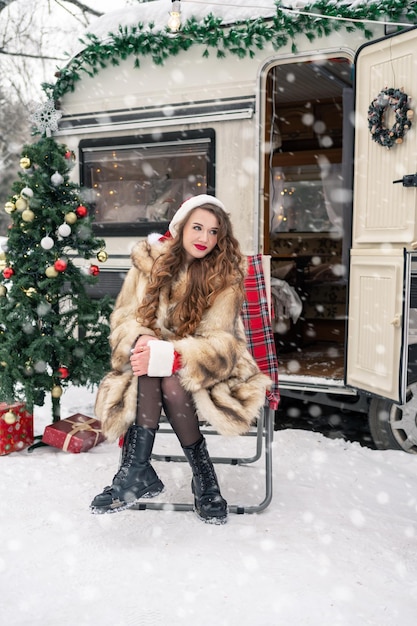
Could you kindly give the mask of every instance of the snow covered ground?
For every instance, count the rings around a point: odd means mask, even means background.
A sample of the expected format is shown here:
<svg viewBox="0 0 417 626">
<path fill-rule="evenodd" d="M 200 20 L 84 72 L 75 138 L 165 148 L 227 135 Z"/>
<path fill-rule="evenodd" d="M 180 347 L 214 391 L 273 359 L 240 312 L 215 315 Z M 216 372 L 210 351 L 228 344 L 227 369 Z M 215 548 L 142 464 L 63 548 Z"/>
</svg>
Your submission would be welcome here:
<svg viewBox="0 0 417 626">
<path fill-rule="evenodd" d="M 88 511 L 91 498 L 112 479 L 119 457 L 118 445 L 103 443 L 86 453 L 73 454 L 46 447 L 1 457 L 0 559 L 1 623 L 8 626 L 128 626 L 183 625 L 204 626 L 412 626 L 417 620 L 417 457 L 394 451 L 377 451 L 303 430 L 285 430 L 274 433 L 274 498 L 266 511 L 255 515 L 232 515 L 225 527 L 202 524 L 192 512 L 128 511 L 119 514 L 95 516 Z M 224 496 L 231 501 L 248 491 L 247 500 L 256 499 L 263 487 L 263 462 L 253 467 L 217 466 Z M 158 462 L 154 465 L 167 486 L 166 497 L 184 501 L 190 498 L 190 473 L 187 465 Z M 63 394 L 62 418 L 79 411 L 92 416 L 94 393 L 74 388 Z M 253 438 L 242 438 L 217 442 L 209 436 L 209 447 L 213 454 L 231 446 L 245 453 Z M 35 413 L 35 432 L 40 434 L 51 419 L 48 405 Z M 160 433 L 158 445 L 165 450 L 177 444 Z"/>
</svg>

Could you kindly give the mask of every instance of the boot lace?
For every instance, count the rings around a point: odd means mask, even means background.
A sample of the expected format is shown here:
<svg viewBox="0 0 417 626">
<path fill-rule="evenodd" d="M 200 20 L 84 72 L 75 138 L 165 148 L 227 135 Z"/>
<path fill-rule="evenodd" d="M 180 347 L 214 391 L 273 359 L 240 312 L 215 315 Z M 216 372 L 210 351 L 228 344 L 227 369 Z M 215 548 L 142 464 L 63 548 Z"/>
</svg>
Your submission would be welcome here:
<svg viewBox="0 0 417 626">
<path fill-rule="evenodd" d="M 132 464 L 134 457 L 135 447 L 137 436 L 136 431 L 129 431 L 126 436 L 123 447 L 122 458 L 120 467 L 113 479 L 113 482 L 122 482 L 126 478 L 128 471 Z"/>
</svg>

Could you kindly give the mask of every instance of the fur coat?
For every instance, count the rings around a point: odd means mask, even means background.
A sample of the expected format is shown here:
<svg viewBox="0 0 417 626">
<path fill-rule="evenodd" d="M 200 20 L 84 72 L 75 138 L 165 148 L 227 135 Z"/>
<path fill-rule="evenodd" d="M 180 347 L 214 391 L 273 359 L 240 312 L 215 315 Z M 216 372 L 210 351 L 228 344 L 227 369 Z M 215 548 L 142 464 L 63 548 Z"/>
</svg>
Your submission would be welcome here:
<svg viewBox="0 0 417 626">
<path fill-rule="evenodd" d="M 182 386 L 192 395 L 199 419 L 212 425 L 222 435 L 237 435 L 246 433 L 257 416 L 265 400 L 266 389 L 270 387 L 271 380 L 261 372 L 248 350 L 240 310 L 239 299 L 233 287 L 224 290 L 205 313 L 194 335 L 179 339 L 165 325 L 168 307 L 181 299 L 185 290 L 185 272 L 171 288 L 171 294 L 161 291 L 157 316 L 158 326 L 161 330 L 161 339 L 173 343 L 174 349 L 181 357 L 181 367 L 178 372 Z M 111 370 L 99 385 L 95 408 L 96 415 L 102 422 L 104 434 L 111 442 L 124 434 L 129 426 L 135 421 L 136 413 L 138 378 L 133 375 L 130 364 L 130 352 L 138 336 L 143 334 L 156 335 L 153 331 L 141 325 L 137 318 L 137 308 L 143 297 L 154 261 L 163 250 L 166 243 L 141 241 L 134 248 L 131 256 L 132 266 L 127 275 L 110 319 L 110 342 L 112 351 Z"/>
</svg>

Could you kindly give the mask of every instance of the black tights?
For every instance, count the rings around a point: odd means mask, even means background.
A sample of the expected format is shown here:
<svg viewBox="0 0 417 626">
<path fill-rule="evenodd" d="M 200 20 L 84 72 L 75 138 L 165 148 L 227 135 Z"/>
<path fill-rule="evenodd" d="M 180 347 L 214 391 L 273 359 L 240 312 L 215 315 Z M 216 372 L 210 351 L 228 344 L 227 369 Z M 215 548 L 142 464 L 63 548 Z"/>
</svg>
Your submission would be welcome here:
<svg viewBox="0 0 417 626">
<path fill-rule="evenodd" d="M 191 395 L 184 390 L 180 383 L 178 376 L 174 374 L 169 377 L 154 377 L 142 376 L 138 377 L 138 395 L 136 419 L 136 424 L 157 430 L 162 407 L 170 423 L 182 446 L 189 446 L 197 442 L 201 437 L 198 420 Z"/>
</svg>

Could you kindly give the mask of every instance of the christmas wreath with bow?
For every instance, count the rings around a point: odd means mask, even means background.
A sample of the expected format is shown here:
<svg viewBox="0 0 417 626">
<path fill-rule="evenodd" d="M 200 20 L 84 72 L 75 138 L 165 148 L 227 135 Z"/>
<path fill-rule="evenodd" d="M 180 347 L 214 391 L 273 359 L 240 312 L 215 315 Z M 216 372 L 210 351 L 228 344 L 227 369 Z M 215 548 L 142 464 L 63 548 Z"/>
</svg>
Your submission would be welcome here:
<svg viewBox="0 0 417 626">
<path fill-rule="evenodd" d="M 399 89 L 389 88 L 381 90 L 377 97 L 371 103 L 368 110 L 368 127 L 371 133 L 372 139 L 384 147 L 391 148 L 394 144 L 398 144 L 402 143 L 405 132 L 411 127 L 412 123 L 413 111 L 409 108 L 408 95 Z M 389 106 L 395 112 L 395 121 L 392 127 L 389 129 L 384 126 L 384 115 Z"/>
</svg>

